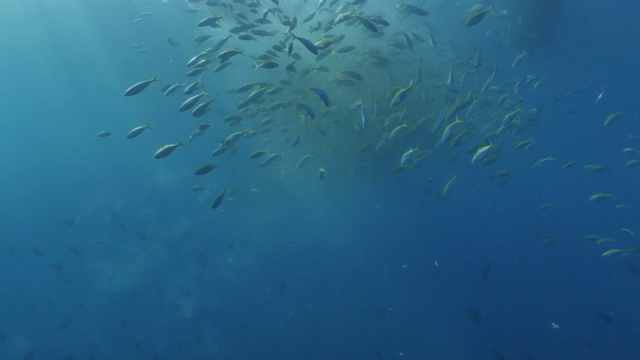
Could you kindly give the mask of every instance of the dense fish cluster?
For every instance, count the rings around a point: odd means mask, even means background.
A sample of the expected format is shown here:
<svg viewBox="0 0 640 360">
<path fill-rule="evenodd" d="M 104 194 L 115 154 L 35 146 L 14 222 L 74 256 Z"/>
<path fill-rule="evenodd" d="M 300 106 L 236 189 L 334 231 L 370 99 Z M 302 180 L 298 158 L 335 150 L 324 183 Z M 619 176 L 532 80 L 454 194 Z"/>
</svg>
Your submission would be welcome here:
<svg viewBox="0 0 640 360">
<path fill-rule="evenodd" d="M 543 74 L 526 73 L 520 65 L 531 60 L 528 49 L 503 49 L 512 53 L 509 62 L 485 58 L 486 49 L 477 47 L 462 51 L 441 37 L 447 30 L 433 26 L 430 19 L 439 18 L 438 9 L 430 9 L 428 1 L 420 6 L 394 0 L 394 13 L 382 13 L 368 0 L 343 1 L 331 0 L 286 2 L 274 0 L 197 1 L 188 0 L 188 11 L 194 14 L 195 50 L 185 58 L 183 79 L 169 79 L 160 74 L 148 74 L 135 81 L 123 94 L 131 96 L 150 91 L 160 79 L 165 85 L 155 97 L 180 97 L 175 110 L 193 119 L 193 131 L 174 143 L 159 145 L 152 158 L 159 159 L 179 155 L 179 148 L 205 139 L 200 136 L 214 130 L 223 135 L 220 141 L 210 144 L 212 162 L 218 157 L 231 156 L 250 173 L 266 167 L 280 167 L 280 175 L 285 177 L 287 171 L 304 171 L 311 182 L 337 176 L 332 170 L 332 161 L 350 159 L 356 172 L 362 167 L 381 169 L 388 174 L 410 173 L 427 162 L 433 169 L 447 162 L 466 162 L 468 166 L 497 166 L 506 152 L 528 151 L 536 142 L 530 130 L 541 121 L 545 105 L 552 106 L 574 95 L 573 91 L 547 101 L 539 101 L 547 80 Z M 461 12 L 457 24 L 468 31 L 486 31 L 486 36 L 504 36 L 494 28 L 506 28 L 507 11 L 495 8 L 487 0 Z M 223 83 L 216 80 L 219 72 L 235 72 L 250 76 L 251 82 Z M 489 179 L 503 187 L 517 171 L 496 167 Z M 440 192 L 443 199 L 449 197 L 464 173 L 450 173 Z M 194 176 L 211 176 L 226 169 L 213 163 L 207 163 L 194 170 Z M 640 248 L 626 245 L 604 249 L 601 256 L 629 254 Z M 222 207 L 229 189 L 214 189 L 210 208 Z M 611 238 L 587 234 L 588 246 L 615 243 Z M 616 201 L 614 193 L 594 193 L 586 202 Z M 125 136 L 132 139 L 142 135 L 151 125 L 138 125 Z M 603 120 L 603 126 L 611 126 L 624 114 L 620 109 Z M 540 241 L 545 245 L 562 239 L 554 234 L 540 234 Z M 588 172 L 606 172 L 607 166 L 591 164 L 583 167 Z M 531 167 L 542 167 L 556 159 L 550 156 L 537 160 Z M 224 98 L 215 98 L 209 93 L 213 89 L 224 90 Z M 179 48 L 179 42 L 171 37 L 166 43 Z M 539 212 L 555 206 L 549 203 L 540 205 Z M 640 166 L 640 160 L 630 160 L 626 166 Z M 594 100 L 597 104 L 606 92 L 602 89 Z M 640 154 L 640 150 L 625 148 L 625 153 Z M 569 170 L 576 162 L 565 162 L 562 167 Z M 104 129 L 97 136 L 106 137 L 112 134 Z M 191 191 L 205 190 L 203 185 L 195 185 Z M 624 227 L 623 232 L 632 237 L 634 232 Z M 481 27 L 490 22 L 489 31 Z M 617 208 L 629 207 L 620 203 Z M 219 105 L 223 110 L 213 111 Z"/>
</svg>

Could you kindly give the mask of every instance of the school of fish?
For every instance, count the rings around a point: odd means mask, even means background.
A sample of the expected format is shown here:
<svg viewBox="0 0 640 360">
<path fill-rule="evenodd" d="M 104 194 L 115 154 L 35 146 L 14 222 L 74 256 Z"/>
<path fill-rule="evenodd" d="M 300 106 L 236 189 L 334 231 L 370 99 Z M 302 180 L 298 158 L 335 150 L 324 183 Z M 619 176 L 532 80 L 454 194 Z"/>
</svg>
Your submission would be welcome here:
<svg viewBox="0 0 640 360">
<path fill-rule="evenodd" d="M 123 95 L 137 98 L 164 84 L 159 94 L 155 89 L 152 98 L 170 97 L 180 115 L 193 123 L 193 130 L 184 144 L 178 137 L 175 143 L 159 144 L 153 159 L 180 156 L 180 147 L 188 146 L 206 132 L 218 131 L 221 141 L 211 144 L 211 160 L 242 150 L 248 154 L 233 161 L 243 162 L 251 172 L 270 167 L 278 167 L 280 176 L 285 176 L 287 169 L 305 173 L 311 181 L 340 177 L 332 169 L 332 160 L 337 156 L 382 169 L 391 176 L 404 176 L 428 162 L 436 169 L 439 163 L 463 161 L 470 167 L 489 166 L 496 167 L 489 179 L 503 187 L 518 170 L 500 168 L 501 157 L 508 151 L 527 151 L 537 143 L 530 131 L 544 118 L 542 110 L 585 90 L 580 89 L 534 105 L 528 99 L 541 92 L 547 81 L 544 74 L 525 73 L 523 64 L 532 60 L 527 49 L 502 49 L 511 53 L 511 60 L 502 67 L 497 60 L 485 60 L 483 47 L 474 47 L 465 52 L 454 51 L 445 30 L 432 26 L 430 20 L 439 17 L 438 10 L 394 0 L 395 14 L 380 13 L 366 0 L 343 1 L 337 0 L 297 1 L 304 12 L 290 13 L 282 0 L 244 0 L 222 1 L 187 0 L 187 10 L 193 14 L 194 52 L 185 55 L 183 79 L 167 79 L 161 74 L 149 74 L 133 81 Z M 486 36 L 501 36 L 498 29 L 507 25 L 500 21 L 506 11 L 481 2 L 462 12 L 449 24 L 470 30 L 486 32 Z M 602 249 L 601 256 L 627 255 L 640 250 L 631 240 L 636 235 L 629 227 L 618 230 L 626 239 L 615 240 L 608 236 L 588 234 L 584 236 L 585 246 Z M 613 193 L 595 192 L 584 197 L 585 205 L 614 203 L 618 211 L 631 211 L 630 205 L 620 203 Z M 450 173 L 440 191 L 442 200 L 451 197 L 465 174 Z M 224 71 L 250 75 L 251 82 L 218 83 L 215 75 Z M 214 176 L 225 169 L 213 163 L 206 163 L 194 170 L 194 177 Z M 151 124 L 136 124 L 125 136 L 129 139 L 152 135 Z M 610 115 L 601 121 L 604 127 L 611 127 L 625 119 L 623 109 L 611 109 Z M 215 189 L 210 207 L 214 209 L 224 206 L 224 199 L 233 190 Z M 530 168 L 550 167 L 556 159 L 550 155 L 534 162 Z M 596 173 L 610 170 L 608 165 L 584 164 L 584 171 Z M 541 244 L 560 242 L 562 238 L 553 234 L 540 234 Z M 233 104 L 233 112 L 212 111 L 219 104 Z M 223 87 L 224 99 L 214 98 L 208 91 Z M 547 203 L 538 206 L 538 211 L 551 211 L 555 204 Z M 577 163 L 568 159 L 560 164 L 566 171 Z M 640 167 L 639 158 L 627 160 L 627 167 Z M 598 104 L 606 93 L 603 87 L 596 95 L 594 104 Z M 627 146 L 623 153 L 638 156 L 640 151 Z M 110 137 L 110 130 L 100 130 L 98 137 Z M 196 185 L 190 191 L 202 191 L 206 186 Z M 179 46 L 172 37 L 168 45 Z"/>
</svg>

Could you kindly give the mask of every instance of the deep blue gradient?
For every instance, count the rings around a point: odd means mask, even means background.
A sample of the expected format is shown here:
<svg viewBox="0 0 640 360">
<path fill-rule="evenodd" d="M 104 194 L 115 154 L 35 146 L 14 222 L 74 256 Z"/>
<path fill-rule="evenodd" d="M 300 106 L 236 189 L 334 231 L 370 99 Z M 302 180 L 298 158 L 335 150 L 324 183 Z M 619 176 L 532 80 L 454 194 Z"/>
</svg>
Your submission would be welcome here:
<svg viewBox="0 0 640 360">
<path fill-rule="evenodd" d="M 551 41 L 534 49 L 514 70 L 511 64 L 520 50 L 509 45 L 509 21 L 498 19 L 509 0 L 493 0 L 493 12 L 471 29 L 463 25 L 475 1 L 413 1 L 432 13 L 425 19 L 397 14 L 397 1 L 369 0 L 357 13 L 382 16 L 391 23 L 382 38 L 373 39 L 364 27 L 338 25 L 332 32 L 347 35 L 345 42 L 357 45 L 357 51 L 316 62 L 297 41 L 298 70 L 326 64 L 333 72 L 290 78 L 283 69 L 291 60 L 281 53 L 277 70 L 254 69 L 255 57 L 286 37 L 282 33 L 253 43 L 233 39 L 225 46 L 245 49 L 227 70 L 202 74 L 208 92 L 217 99 L 211 112 L 199 120 L 176 110 L 185 97 L 181 91 L 165 98 L 158 90 L 165 85 L 195 80 L 185 77 L 185 62 L 206 47 L 212 47 L 236 23 L 231 12 L 215 6 L 215 13 L 224 13 L 223 29 L 200 29 L 194 24 L 211 14 L 201 5 L 189 7 L 185 0 L 3 0 L 0 6 L 0 86 L 2 150 L 0 154 L 0 359 L 554 359 L 637 359 L 640 352 L 640 253 L 600 255 L 609 249 L 640 247 L 640 168 L 624 164 L 640 156 L 623 148 L 640 148 L 639 3 L 629 0 L 609 2 L 564 0 L 558 11 L 558 27 Z M 234 127 L 222 121 L 247 94 L 226 93 L 246 82 L 276 81 L 293 79 L 277 99 L 310 103 L 326 124 L 328 136 L 322 137 L 293 110 L 272 113 L 272 131 L 241 140 L 224 156 L 212 158 L 209 153 L 231 132 L 260 128 L 261 115 Z M 469 92 L 487 101 L 475 119 L 465 119 L 473 131 L 457 149 L 431 141 L 431 125 L 449 95 L 436 83 L 445 82 L 451 64 L 464 100 Z M 406 101 L 407 124 L 429 114 L 428 126 L 378 150 L 358 153 L 362 144 L 376 145 L 385 132 L 381 124 L 393 111 L 386 93 L 409 84 L 420 55 L 424 60 L 424 83 L 411 90 Z M 544 107 L 537 123 L 495 136 L 494 164 L 472 163 L 467 149 L 478 143 L 505 116 L 520 98 L 523 111 Z M 368 107 L 374 92 L 382 113 L 366 131 L 353 130 L 361 111 L 350 113 L 345 109 L 361 98 Z M 186 140 L 201 121 L 214 124 L 208 132 L 163 160 L 151 158 L 159 146 Z M 413 50 L 396 50 L 388 44 L 401 41 L 400 31 L 414 31 L 427 39 L 430 28 L 439 40 L 438 49 L 417 41 Z M 399 174 L 391 173 L 405 151 L 417 146 L 430 152 L 420 165 Z M 336 72 L 352 68 L 366 76 L 362 92 L 332 84 Z M 283 0 L 283 13 L 301 20 L 317 6 L 317 0 Z M 496 62 L 499 70 L 493 84 L 509 94 L 507 107 L 494 105 L 497 94 L 478 92 Z M 392 60 L 386 69 L 364 66 L 364 49 L 376 49 Z M 157 75 L 162 80 L 132 98 L 122 94 L 130 85 Z M 257 148 L 284 155 L 267 168 L 248 156 Z M 297 93 L 306 86 L 322 87 L 336 105 L 326 110 L 314 93 Z M 531 74 L 542 82 L 535 93 L 530 85 L 513 96 L 515 80 Z M 310 23 L 332 21 L 334 8 L 294 32 L 316 41 L 322 34 L 307 32 Z M 483 66 L 461 79 L 476 48 L 483 49 Z M 129 130 L 150 121 L 152 127 L 134 140 L 124 139 Z M 207 161 L 218 166 L 212 173 L 196 178 L 193 171 Z M 229 190 L 220 208 L 210 209 L 211 199 L 225 188 Z M 513 173 L 504 186 L 490 177 L 503 169 Z M 613 193 L 616 197 L 599 203 L 587 200 L 595 193 Z M 204 34 L 214 35 L 204 46 L 194 47 L 192 38 Z M 513 143 L 530 138 L 536 143 L 527 150 L 515 149 Z M 583 168 L 590 164 L 609 166 L 607 171 L 593 173 Z M 266 29 L 286 32 L 273 15 Z M 296 171 L 298 158 L 312 152 L 307 166 Z M 611 126 L 602 126 L 608 115 L 624 111 Z M 591 234 L 614 239 L 597 245 Z M 433 99 L 427 104 L 420 98 L 423 87 Z M 444 199 L 443 186 L 458 173 Z M 291 139 L 298 130 L 301 143 L 292 148 Z M 105 139 L 95 136 L 102 129 L 114 133 Z M 169 36 L 181 42 L 179 48 L 167 45 Z M 323 181 L 315 176 L 321 166 L 327 170 Z M 202 192 L 188 191 L 194 184 L 208 187 Z M 234 9 L 257 19 L 237 2 Z M 603 98 L 595 104 L 599 89 L 607 87 Z M 274 6 L 270 0 L 261 0 L 262 9 Z M 534 168 L 536 160 L 554 158 Z M 541 204 L 555 205 L 540 212 Z M 145 51 L 129 48 L 139 43 Z"/>
</svg>

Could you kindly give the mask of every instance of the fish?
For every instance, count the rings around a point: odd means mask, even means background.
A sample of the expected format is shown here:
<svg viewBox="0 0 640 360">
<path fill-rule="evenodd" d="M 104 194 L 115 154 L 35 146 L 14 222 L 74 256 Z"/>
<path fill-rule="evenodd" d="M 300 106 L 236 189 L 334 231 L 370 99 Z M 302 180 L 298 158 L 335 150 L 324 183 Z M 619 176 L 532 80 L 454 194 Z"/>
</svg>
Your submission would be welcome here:
<svg viewBox="0 0 640 360">
<path fill-rule="evenodd" d="M 221 141 L 221 145 L 225 146 L 229 146 L 234 143 L 241 138 L 246 136 L 248 131 L 244 130 L 246 131 L 241 131 L 235 132 L 231 134 Z"/>
<path fill-rule="evenodd" d="M 626 250 L 624 249 L 615 248 L 606 251 L 601 254 L 601 257 L 606 257 L 615 254 L 626 252 Z"/>
<path fill-rule="evenodd" d="M 501 127 L 504 128 L 505 128 L 511 124 L 515 118 L 515 117 L 521 110 L 522 109 L 518 108 L 517 109 L 505 115 L 501 123 Z"/>
<path fill-rule="evenodd" d="M 478 160 L 480 160 L 485 157 L 487 153 L 493 146 L 493 144 L 489 143 L 491 144 L 482 147 L 477 150 L 473 157 L 471 161 L 472 164 L 476 162 Z"/>
<path fill-rule="evenodd" d="M 619 115 L 623 114 L 623 112 L 624 111 L 620 110 L 609 115 L 605 120 L 603 126 L 607 126 L 613 123 Z"/>
<path fill-rule="evenodd" d="M 523 51 L 518 55 L 517 56 L 512 63 L 512 68 L 514 68 L 514 69 L 519 65 L 521 61 L 524 56 L 528 55 L 528 53 L 527 51 Z"/>
<path fill-rule="evenodd" d="M 555 204 L 551 203 L 547 203 L 549 204 L 543 204 L 539 206 L 537 210 L 541 212 L 549 209 L 555 206 Z"/>
<path fill-rule="evenodd" d="M 443 188 L 442 194 L 442 198 L 446 198 L 449 195 L 451 184 L 458 178 L 459 174 L 454 174 L 454 176 L 446 182 Z"/>
<path fill-rule="evenodd" d="M 228 37 L 223 38 L 216 43 L 213 48 L 210 49 L 210 52 L 215 53 L 224 47 L 224 46 L 228 41 L 231 37 L 231 35 L 226 36 Z"/>
<path fill-rule="evenodd" d="M 304 167 L 308 160 L 312 155 L 311 153 L 307 153 L 300 158 L 296 164 L 296 169 L 298 170 Z"/>
<path fill-rule="evenodd" d="M 412 79 L 409 84 L 406 88 L 402 88 L 397 91 L 393 97 L 391 101 L 390 107 L 394 107 L 404 102 L 409 91 L 413 86 L 413 79 Z"/>
<path fill-rule="evenodd" d="M 212 151 L 211 155 L 212 157 L 216 157 L 221 155 L 225 153 L 231 146 L 229 145 L 221 145 Z"/>
<path fill-rule="evenodd" d="M 197 105 L 192 109 L 191 115 L 195 117 L 201 117 L 205 115 L 210 109 L 210 105 L 216 101 L 213 97 L 212 99 Z"/>
<path fill-rule="evenodd" d="M 323 180 L 325 176 L 325 171 L 324 167 L 320 167 L 318 170 L 317 175 L 317 179 L 319 180 Z"/>
<path fill-rule="evenodd" d="M 211 209 L 215 209 L 219 207 L 222 203 L 226 194 L 228 191 L 229 190 L 225 189 L 224 190 L 216 195 L 212 201 L 211 205 Z"/>
<path fill-rule="evenodd" d="M 361 105 L 361 118 L 359 128 L 361 130 L 365 130 L 369 122 L 370 121 L 363 105 Z"/>
<path fill-rule="evenodd" d="M 125 90 L 124 95 L 125 96 L 132 96 L 138 94 L 147 88 L 151 83 L 161 81 L 156 75 L 152 79 L 141 81 L 131 86 L 127 89 Z"/>
<path fill-rule="evenodd" d="M 146 129 L 151 129 L 150 122 L 147 123 L 147 124 L 143 126 L 139 126 L 134 128 L 130 131 L 129 132 L 126 137 L 128 139 L 132 139 L 137 137 L 143 133 Z"/>
<path fill-rule="evenodd" d="M 604 95 L 606 90 L 606 86 L 600 90 L 597 94 L 596 98 L 594 102 L 594 104 L 596 104 L 602 99 Z"/>
<path fill-rule="evenodd" d="M 554 161 L 555 159 L 551 157 L 548 157 L 537 160 L 532 166 L 532 168 L 536 168 L 541 166 L 543 164 L 550 161 Z"/>
<path fill-rule="evenodd" d="M 164 96 L 167 96 L 173 93 L 178 89 L 184 86 L 184 84 L 172 84 L 174 85 L 170 85 L 163 93 Z"/>
<path fill-rule="evenodd" d="M 183 92 L 185 96 L 186 95 L 189 95 L 193 93 L 199 88 L 201 87 L 201 83 L 198 79 L 198 81 L 192 83 L 186 86 Z"/>
<path fill-rule="evenodd" d="M 443 134 L 441 138 L 441 144 L 447 142 L 449 138 L 450 139 L 453 134 L 453 129 L 457 123 L 458 124 L 463 123 L 463 121 L 457 118 L 453 122 L 446 126 L 443 132 Z"/>
<path fill-rule="evenodd" d="M 310 87 L 309 90 L 310 90 L 317 94 L 318 96 L 322 101 L 326 107 L 329 107 L 330 105 L 330 101 L 328 95 L 322 89 L 315 87 Z"/>
<path fill-rule="evenodd" d="M 345 12 L 339 13 L 334 20 L 332 24 L 334 26 L 347 21 L 351 19 L 356 14 L 352 11 L 347 11 Z"/>
<path fill-rule="evenodd" d="M 258 62 L 255 66 L 255 69 L 273 69 L 279 67 L 279 65 L 277 62 L 268 60 L 270 61 L 266 61 L 259 63 Z"/>
<path fill-rule="evenodd" d="M 189 110 L 195 106 L 201 97 L 207 94 L 206 90 L 204 88 L 201 93 L 193 96 L 184 101 L 180 106 L 178 110 L 182 112 Z"/>
<path fill-rule="evenodd" d="M 262 167 L 266 167 L 268 166 L 276 160 L 280 158 L 283 154 L 281 153 L 275 153 L 270 155 L 261 162 L 260 166 Z"/>
<path fill-rule="evenodd" d="M 609 168 L 608 166 L 600 165 L 589 164 L 584 166 L 584 169 L 593 172 L 603 172 L 609 170 Z"/>
<path fill-rule="evenodd" d="M 403 123 L 403 124 L 396 126 L 389 134 L 388 138 L 389 142 L 390 142 L 399 136 L 404 130 L 408 128 L 408 125 L 407 125 Z"/>
<path fill-rule="evenodd" d="M 294 39 L 299 41 L 306 49 L 315 55 L 318 55 L 318 50 L 314 43 L 304 38 L 299 37 L 294 34 L 290 32 L 289 33 Z"/>
<path fill-rule="evenodd" d="M 214 28 L 221 27 L 218 23 L 218 21 L 223 18 L 222 17 L 218 17 L 214 16 L 215 17 L 210 17 L 203 19 L 198 22 L 196 26 L 199 27 L 210 27 Z"/>
<path fill-rule="evenodd" d="M 366 18 L 358 15 L 354 15 L 355 17 L 361 25 L 362 25 L 367 29 L 372 32 L 377 33 L 378 31 L 377 27 L 375 26 L 373 22 Z"/>
<path fill-rule="evenodd" d="M 397 5 L 397 7 L 401 9 L 406 13 L 422 17 L 427 16 L 431 13 L 417 6 L 405 4 L 406 3 L 402 3 Z"/>
<path fill-rule="evenodd" d="M 161 147 L 154 153 L 153 157 L 154 159 L 158 159 L 165 158 L 171 154 L 179 147 L 185 145 L 180 141 L 177 142 L 179 143 L 172 144 L 168 144 Z"/>
<path fill-rule="evenodd" d="M 487 7 L 489 8 L 475 12 L 468 17 L 465 23 L 465 27 L 470 27 L 477 24 L 484 19 L 487 14 L 492 11 L 492 6 Z"/>
<path fill-rule="evenodd" d="M 187 72 L 186 76 L 189 77 L 194 77 L 199 75 L 206 70 L 208 70 L 208 67 L 197 67 Z"/>
<path fill-rule="evenodd" d="M 229 61 L 231 58 L 237 55 L 242 55 L 244 54 L 242 50 L 232 49 L 228 49 L 219 53 L 217 56 L 218 59 L 221 63 Z"/>
<path fill-rule="evenodd" d="M 355 71 L 351 70 L 346 70 L 342 71 L 338 74 L 343 74 L 348 76 L 349 77 L 358 81 L 363 81 L 363 76 L 359 73 Z"/>
<path fill-rule="evenodd" d="M 429 36 L 430 46 L 433 48 L 437 48 L 438 44 L 438 43 L 433 33 L 429 32 Z"/>
<path fill-rule="evenodd" d="M 415 148 L 411 148 L 404 153 L 401 157 L 400 164 L 402 166 L 409 166 L 409 165 L 414 159 L 416 154 L 419 149 L 417 147 Z"/>
<path fill-rule="evenodd" d="M 256 159 L 261 157 L 267 153 L 267 150 L 256 150 L 251 154 L 249 158 L 252 159 Z"/>
<path fill-rule="evenodd" d="M 604 201 L 608 199 L 616 199 L 615 195 L 610 193 L 598 193 L 591 195 L 588 200 L 592 202 L 600 202 Z"/>
<path fill-rule="evenodd" d="M 210 172 L 216 168 L 218 166 L 211 164 L 204 164 L 198 168 L 194 173 L 195 175 L 199 176 L 204 175 Z"/>
<path fill-rule="evenodd" d="M 111 136 L 113 134 L 110 131 L 106 130 L 101 130 L 97 135 L 97 137 L 103 138 Z"/>
</svg>

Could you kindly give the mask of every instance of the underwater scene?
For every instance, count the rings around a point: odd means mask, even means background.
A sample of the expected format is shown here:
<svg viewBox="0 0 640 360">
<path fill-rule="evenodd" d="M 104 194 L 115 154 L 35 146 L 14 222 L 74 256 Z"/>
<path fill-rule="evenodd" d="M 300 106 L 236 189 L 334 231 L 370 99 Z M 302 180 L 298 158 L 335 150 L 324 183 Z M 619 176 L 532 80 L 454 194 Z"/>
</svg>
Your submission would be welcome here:
<svg viewBox="0 0 640 360">
<path fill-rule="evenodd" d="M 522 0 L 2 0 L 0 10 L 1 133 L 0 242 L 0 359 L 151 359 L 497 359 L 640 359 L 640 67 L 639 3 L 634 1 Z"/>
</svg>

